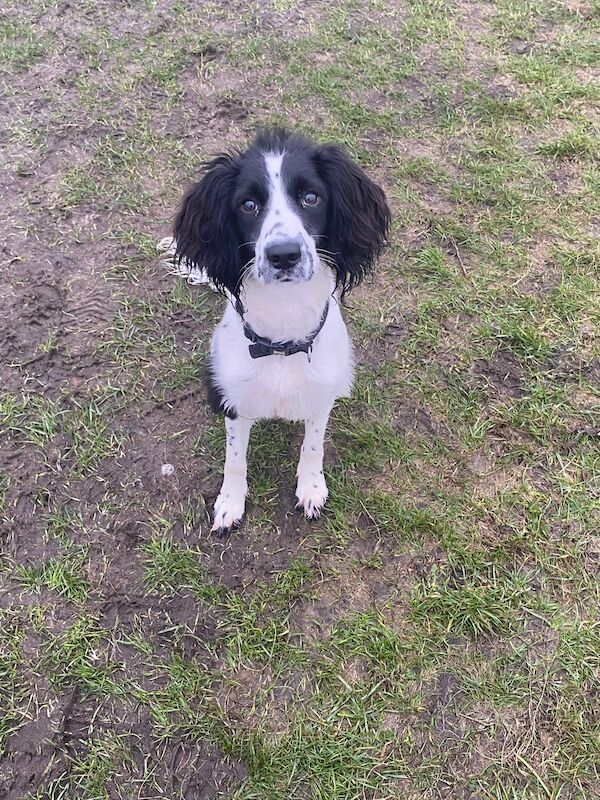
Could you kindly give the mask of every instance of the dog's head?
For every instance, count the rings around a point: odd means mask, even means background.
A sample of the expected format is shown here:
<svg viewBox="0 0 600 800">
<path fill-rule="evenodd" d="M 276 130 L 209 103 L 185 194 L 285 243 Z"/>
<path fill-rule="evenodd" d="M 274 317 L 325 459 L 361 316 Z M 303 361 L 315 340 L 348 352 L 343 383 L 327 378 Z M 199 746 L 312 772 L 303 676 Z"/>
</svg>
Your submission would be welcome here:
<svg viewBox="0 0 600 800">
<path fill-rule="evenodd" d="M 252 280 L 262 283 L 307 281 L 323 263 L 334 271 L 337 285 L 344 293 L 360 282 L 385 244 L 391 216 L 383 192 L 339 147 L 314 145 L 299 137 L 279 130 L 259 135 L 248 151 L 233 156 L 221 155 L 205 165 L 205 173 L 201 181 L 191 187 L 184 197 L 174 223 L 174 235 L 177 245 L 176 258 L 204 268 L 216 286 L 237 296 L 244 281 Z"/>
</svg>

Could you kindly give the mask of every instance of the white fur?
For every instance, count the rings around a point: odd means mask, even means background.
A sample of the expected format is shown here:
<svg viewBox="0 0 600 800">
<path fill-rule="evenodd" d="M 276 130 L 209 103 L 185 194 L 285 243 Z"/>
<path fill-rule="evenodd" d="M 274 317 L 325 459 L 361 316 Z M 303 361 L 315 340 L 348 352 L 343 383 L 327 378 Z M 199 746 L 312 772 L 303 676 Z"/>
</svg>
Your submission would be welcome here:
<svg viewBox="0 0 600 800">
<path fill-rule="evenodd" d="M 252 420 L 277 417 L 293 421 L 304 420 L 319 414 L 325 405 L 331 405 L 335 398 L 349 394 L 352 381 L 352 364 L 348 334 L 336 300 L 330 296 L 334 288 L 320 267 L 311 280 L 301 284 L 271 284 L 262 287 L 249 282 L 242 297 L 246 309 L 245 318 L 256 332 L 272 340 L 303 339 L 317 328 L 326 302 L 330 298 L 330 307 L 324 326 L 316 338 L 310 358 L 304 352 L 291 355 L 276 354 L 252 360 L 248 348 L 249 342 L 244 336 L 242 320 L 230 303 L 214 335 L 211 350 L 215 377 L 230 405 L 240 415 Z"/>
</svg>

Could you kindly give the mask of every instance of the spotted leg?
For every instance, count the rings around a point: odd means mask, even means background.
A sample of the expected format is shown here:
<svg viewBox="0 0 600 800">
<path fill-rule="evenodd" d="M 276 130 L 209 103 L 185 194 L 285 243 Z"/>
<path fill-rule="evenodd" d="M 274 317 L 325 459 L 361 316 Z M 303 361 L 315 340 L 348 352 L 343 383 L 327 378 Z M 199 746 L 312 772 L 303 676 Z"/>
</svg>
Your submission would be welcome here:
<svg viewBox="0 0 600 800">
<path fill-rule="evenodd" d="M 330 405 L 324 413 L 305 420 L 305 434 L 297 470 L 296 507 L 302 510 L 307 518 L 317 518 L 328 496 L 328 491 L 323 473 L 323 458 L 324 438 L 331 407 Z"/>
<path fill-rule="evenodd" d="M 226 417 L 225 421 L 227 441 L 223 483 L 214 507 L 214 520 L 212 530 L 222 533 L 228 532 L 242 521 L 244 513 L 247 490 L 247 466 L 246 457 L 252 421 L 239 417 L 232 419 Z"/>
</svg>

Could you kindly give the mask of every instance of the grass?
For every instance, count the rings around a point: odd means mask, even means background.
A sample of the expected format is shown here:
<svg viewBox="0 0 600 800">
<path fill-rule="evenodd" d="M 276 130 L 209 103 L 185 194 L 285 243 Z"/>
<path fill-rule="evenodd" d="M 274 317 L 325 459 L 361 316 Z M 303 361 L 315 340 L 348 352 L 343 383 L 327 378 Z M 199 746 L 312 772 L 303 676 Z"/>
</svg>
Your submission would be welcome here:
<svg viewBox="0 0 600 800">
<path fill-rule="evenodd" d="M 56 559 L 52 559 L 41 566 L 34 565 L 26 566 L 19 564 L 15 571 L 16 578 L 28 589 L 32 591 L 40 591 L 42 586 L 56 591 L 68 599 L 77 602 L 84 602 L 87 597 L 89 588 L 87 582 L 76 565 L 72 565 Z"/>
<path fill-rule="evenodd" d="M 7 170 L 3 185 L 10 222 L 3 266 L 7 323 L 0 400 L 0 794 L 35 800 L 206 796 L 245 800 L 388 800 L 589 800 L 600 795 L 597 689 L 600 678 L 598 496 L 599 307 L 597 66 L 598 16 L 595 3 L 518 2 L 386 2 L 204 4 L 127 4 L 120 13 L 89 1 L 65 10 L 53 0 L 40 0 L 27 8 L 18 2 L 0 16 L 0 82 L 10 110 L 4 129 Z M 294 514 L 292 495 L 300 437 L 297 426 L 271 421 L 254 426 L 249 457 L 250 508 L 246 524 L 225 541 L 209 536 L 209 511 L 222 470 L 223 428 L 205 409 L 199 379 L 222 302 L 203 287 L 191 287 L 161 267 L 155 243 L 166 235 L 182 189 L 214 152 L 243 146 L 258 126 L 277 123 L 343 146 L 384 186 L 393 211 L 392 241 L 372 281 L 352 294 L 346 311 L 359 362 L 353 396 L 335 408 L 325 448 L 329 501 L 321 519 L 310 526 Z"/>
<path fill-rule="evenodd" d="M 412 616 L 415 622 L 426 627 L 429 632 L 437 631 L 447 634 L 480 636 L 508 630 L 515 627 L 514 609 L 522 603 L 526 590 L 526 586 L 512 585 L 511 581 L 500 581 L 494 576 L 494 580 L 488 583 L 466 579 L 438 580 L 434 574 L 429 581 L 415 587 L 412 603 Z"/>
<path fill-rule="evenodd" d="M 7 740 L 12 732 L 18 729 L 23 713 L 23 706 L 25 698 L 25 688 L 19 676 L 19 667 L 21 660 L 21 651 L 24 632 L 21 626 L 7 615 L 3 614 L 3 621 L 0 656 L 0 677 L 2 681 L 3 691 L 0 697 L 1 720 L 0 727 L 0 745 L 3 749 Z"/>
</svg>

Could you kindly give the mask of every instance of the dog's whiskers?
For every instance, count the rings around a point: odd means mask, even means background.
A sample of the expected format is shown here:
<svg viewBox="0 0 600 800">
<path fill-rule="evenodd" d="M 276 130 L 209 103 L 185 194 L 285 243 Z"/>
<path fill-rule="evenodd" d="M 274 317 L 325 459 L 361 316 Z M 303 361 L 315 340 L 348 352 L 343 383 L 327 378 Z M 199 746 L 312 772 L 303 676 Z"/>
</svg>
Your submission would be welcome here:
<svg viewBox="0 0 600 800">
<path fill-rule="evenodd" d="M 336 270 L 337 266 L 338 266 L 333 255 L 329 251 L 325 251 L 318 248 L 316 248 L 317 255 L 324 264 L 329 267 L 333 270 Z"/>
<path fill-rule="evenodd" d="M 256 258 L 254 255 L 242 268 L 240 272 L 240 276 L 236 288 L 239 288 L 250 273 L 255 264 Z"/>
</svg>

